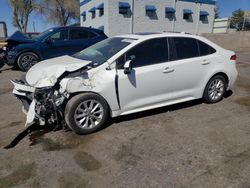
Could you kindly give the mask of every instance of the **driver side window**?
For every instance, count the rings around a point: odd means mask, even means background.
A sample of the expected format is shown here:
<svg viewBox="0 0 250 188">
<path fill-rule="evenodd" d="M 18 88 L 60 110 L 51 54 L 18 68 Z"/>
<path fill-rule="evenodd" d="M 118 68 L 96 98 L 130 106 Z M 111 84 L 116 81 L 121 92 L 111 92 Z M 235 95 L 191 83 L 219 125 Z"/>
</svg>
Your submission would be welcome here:
<svg viewBox="0 0 250 188">
<path fill-rule="evenodd" d="M 68 40 L 68 30 L 63 30 L 59 31 L 51 35 L 50 38 L 52 41 L 63 41 Z"/>
</svg>

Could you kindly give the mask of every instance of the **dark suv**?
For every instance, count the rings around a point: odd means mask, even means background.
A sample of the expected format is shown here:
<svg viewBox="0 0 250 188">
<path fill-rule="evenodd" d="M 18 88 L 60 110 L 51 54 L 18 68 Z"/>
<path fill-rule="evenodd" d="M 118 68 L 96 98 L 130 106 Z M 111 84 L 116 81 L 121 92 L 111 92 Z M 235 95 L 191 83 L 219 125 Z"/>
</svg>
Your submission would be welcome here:
<svg viewBox="0 0 250 188">
<path fill-rule="evenodd" d="M 27 38 L 26 36 L 19 32 L 14 33 L 11 37 L 8 38 L 6 42 L 8 42 L 5 53 L 7 59 L 6 64 L 13 66 L 18 66 L 22 71 L 26 71 L 33 65 L 38 62 L 42 60 L 65 55 L 71 55 L 107 38 L 103 31 L 91 28 L 66 26 L 68 27 L 57 27 L 49 29 L 40 34 L 32 39 Z"/>
</svg>

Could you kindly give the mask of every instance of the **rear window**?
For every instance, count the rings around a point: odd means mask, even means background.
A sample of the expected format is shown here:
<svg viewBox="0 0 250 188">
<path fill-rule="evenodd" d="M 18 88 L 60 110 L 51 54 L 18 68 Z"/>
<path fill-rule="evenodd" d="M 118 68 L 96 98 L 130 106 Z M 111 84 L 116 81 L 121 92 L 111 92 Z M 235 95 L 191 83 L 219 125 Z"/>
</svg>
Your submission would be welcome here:
<svg viewBox="0 0 250 188">
<path fill-rule="evenodd" d="M 93 32 L 85 30 L 76 29 L 72 29 L 71 31 L 70 29 L 70 39 L 72 40 L 85 39 L 92 38 L 96 36 L 97 35 L 93 33 Z"/>
<path fill-rule="evenodd" d="M 198 57 L 199 55 L 199 50 L 197 42 L 197 40 L 192 38 L 178 37 L 173 37 L 172 40 L 172 44 L 175 48 L 176 49 L 176 53 L 174 59 L 176 60 L 181 59 L 185 59 L 189 58 Z"/>
<path fill-rule="evenodd" d="M 200 56 L 203 56 L 212 54 L 216 52 L 216 50 L 210 46 L 205 43 L 201 41 L 198 41 L 199 48 L 200 52 Z"/>
</svg>

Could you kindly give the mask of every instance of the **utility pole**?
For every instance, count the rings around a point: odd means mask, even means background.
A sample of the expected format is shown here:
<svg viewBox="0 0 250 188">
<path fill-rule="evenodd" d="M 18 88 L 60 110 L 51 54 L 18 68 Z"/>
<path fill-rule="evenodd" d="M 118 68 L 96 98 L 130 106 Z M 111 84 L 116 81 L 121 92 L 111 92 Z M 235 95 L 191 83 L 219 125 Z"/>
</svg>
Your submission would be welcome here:
<svg viewBox="0 0 250 188">
<path fill-rule="evenodd" d="M 35 26 L 35 22 L 33 20 L 33 31 L 36 32 Z"/>
<path fill-rule="evenodd" d="M 176 16 L 174 16 L 174 18 L 173 18 L 173 27 L 172 27 L 172 32 L 174 32 L 175 31 L 175 22 L 176 22 Z M 176 3 L 177 3 L 177 0 L 174 0 L 174 6 L 173 7 L 175 9 L 176 12 Z M 176 15 L 176 14 L 175 15 Z"/>
<path fill-rule="evenodd" d="M 135 4 L 134 0 L 132 0 L 132 7 L 131 20 L 131 33 L 134 33 L 134 4 Z"/>
<path fill-rule="evenodd" d="M 245 29 L 246 16 L 246 12 L 244 10 L 244 17 L 243 22 L 242 31 L 246 30 Z"/>
</svg>

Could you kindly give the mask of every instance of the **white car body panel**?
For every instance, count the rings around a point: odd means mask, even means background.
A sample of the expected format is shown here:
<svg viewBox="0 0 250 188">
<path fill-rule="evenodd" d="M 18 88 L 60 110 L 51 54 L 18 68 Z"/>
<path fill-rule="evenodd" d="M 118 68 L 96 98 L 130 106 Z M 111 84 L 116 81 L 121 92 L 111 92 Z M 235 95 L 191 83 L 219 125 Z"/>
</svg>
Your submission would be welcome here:
<svg viewBox="0 0 250 188">
<path fill-rule="evenodd" d="M 195 99 L 202 98 L 205 87 L 208 82 L 215 74 L 220 73 L 227 75 L 229 83 L 227 89 L 231 89 L 237 77 L 236 61 L 230 59 L 234 52 L 226 50 L 202 37 L 184 34 L 168 33 L 145 35 L 130 35 L 132 34 L 117 36 L 132 39 L 132 43 L 113 56 L 103 64 L 87 71 L 87 75 L 84 75 L 72 78 L 63 78 L 60 82 L 60 91 L 69 93 L 69 94 L 85 92 L 92 92 L 101 95 L 107 102 L 110 108 L 112 117 L 123 115 L 146 110 L 173 104 Z M 174 61 L 147 66 L 134 68 L 130 74 L 124 74 L 124 70 L 116 69 L 116 60 L 123 54 L 136 45 L 146 40 L 154 38 L 160 38 L 162 37 L 183 37 L 194 38 L 204 42 L 216 49 L 216 53 L 210 55 L 187 59 Z M 37 64 L 29 70 L 26 76 L 26 79 L 31 88 L 21 88 L 25 91 L 31 89 L 54 86 L 60 76 L 66 71 L 71 72 L 75 71 L 87 65 L 90 61 L 81 60 L 68 56 L 64 56 L 56 58 L 50 59 Z M 21 85 L 15 84 L 14 93 L 21 95 L 20 90 Z M 169 68 L 170 72 L 164 73 L 165 68 Z M 28 114 L 27 116 L 33 116 Z"/>
<path fill-rule="evenodd" d="M 85 61 L 78 59 L 66 55 L 64 56 L 63 56 L 46 60 L 43 61 L 39 63 L 34 66 L 27 72 L 26 77 L 28 84 L 37 88 L 47 87 L 52 86 L 57 82 L 57 78 L 59 78 L 63 73 L 67 71 L 71 72 L 79 69 L 90 63 L 89 61 Z"/>
</svg>

